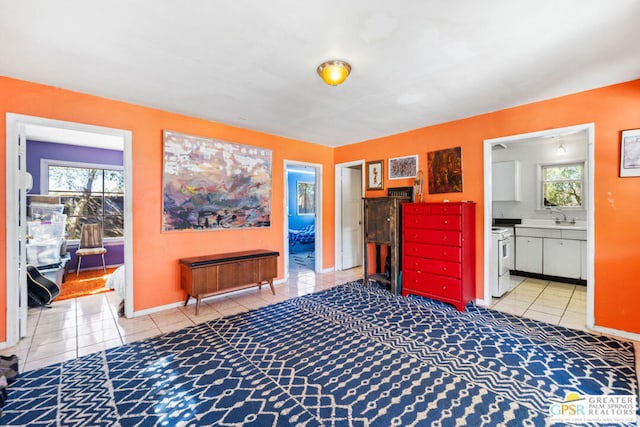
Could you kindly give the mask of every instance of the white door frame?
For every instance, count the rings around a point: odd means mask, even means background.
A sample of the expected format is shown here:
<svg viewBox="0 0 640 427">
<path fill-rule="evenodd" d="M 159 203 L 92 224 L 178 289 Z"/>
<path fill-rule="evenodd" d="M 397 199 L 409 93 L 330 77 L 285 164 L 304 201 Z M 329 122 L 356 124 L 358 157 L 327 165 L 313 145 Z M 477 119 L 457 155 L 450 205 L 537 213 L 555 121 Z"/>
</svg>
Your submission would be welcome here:
<svg viewBox="0 0 640 427">
<path fill-rule="evenodd" d="M 360 166 L 362 175 L 362 188 L 361 193 L 364 198 L 365 191 L 365 160 L 358 160 L 337 164 L 335 166 L 334 192 L 335 200 L 335 245 L 334 249 L 335 269 L 337 271 L 342 271 L 342 227 L 342 201 L 341 194 L 342 190 L 341 175 L 341 168 L 350 168 L 354 166 Z M 361 266 L 363 262 L 361 258 Z"/>
<path fill-rule="evenodd" d="M 20 339 L 18 306 L 19 302 L 19 252 L 16 248 L 20 233 L 16 203 L 15 191 L 20 185 L 18 166 L 15 161 L 18 155 L 18 147 L 17 142 L 21 131 L 30 125 L 35 125 L 100 134 L 122 138 L 123 142 L 125 181 L 124 216 L 124 247 L 125 275 L 125 316 L 130 317 L 134 316 L 133 301 L 134 295 L 132 285 L 133 281 L 132 202 L 132 131 L 64 121 L 11 113 L 6 113 L 6 253 L 7 310 L 6 315 L 6 343 L 0 343 L 0 347 L 7 347 L 15 345 Z"/>
<path fill-rule="evenodd" d="M 492 146 L 499 143 L 507 144 L 526 139 L 552 136 L 582 131 L 587 131 L 587 163 L 588 169 L 587 182 L 587 311 L 586 326 L 591 329 L 594 327 L 594 255 L 595 251 L 594 194 L 594 181 L 595 159 L 594 151 L 595 127 L 593 123 L 551 129 L 542 131 L 484 140 L 484 291 L 483 300 L 477 299 L 478 305 L 489 306 L 492 300 L 490 285 L 490 256 L 492 237 Z"/>
<path fill-rule="evenodd" d="M 321 164 L 289 160 L 284 160 L 283 165 L 284 196 L 283 199 L 283 240 L 284 262 L 284 280 L 289 279 L 289 238 L 288 233 L 289 227 L 288 206 L 289 202 L 288 179 L 288 167 L 297 166 L 303 166 L 315 169 L 315 206 L 316 210 L 315 219 L 315 246 L 314 244 L 315 259 L 314 272 L 322 272 L 322 230 L 323 226 L 322 217 L 322 177 L 323 165 Z"/>
</svg>

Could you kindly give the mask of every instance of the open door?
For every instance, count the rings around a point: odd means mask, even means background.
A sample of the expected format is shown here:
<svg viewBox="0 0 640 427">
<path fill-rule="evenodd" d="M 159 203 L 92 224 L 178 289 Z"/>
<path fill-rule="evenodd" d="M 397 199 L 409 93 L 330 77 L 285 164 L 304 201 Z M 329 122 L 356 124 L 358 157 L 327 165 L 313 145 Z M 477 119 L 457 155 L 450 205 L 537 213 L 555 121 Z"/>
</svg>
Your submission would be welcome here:
<svg viewBox="0 0 640 427">
<path fill-rule="evenodd" d="M 363 255 L 362 222 L 362 198 L 364 193 L 363 178 L 364 160 L 335 165 L 335 215 L 336 219 L 335 228 L 335 264 L 338 271 L 352 268 L 362 265 Z"/>
<path fill-rule="evenodd" d="M 361 265 L 362 255 L 362 231 L 361 227 L 362 221 L 362 210 L 361 206 L 362 190 L 362 173 L 360 168 L 350 167 L 348 168 L 342 168 L 341 194 L 342 204 L 342 210 L 341 214 L 342 224 L 341 232 L 342 234 L 342 269 L 349 269 Z"/>
<path fill-rule="evenodd" d="M 18 128 L 18 148 L 17 153 L 18 177 L 18 187 L 13 189 L 17 194 L 18 217 L 17 238 L 17 251 L 18 273 L 17 282 L 19 283 L 18 288 L 18 338 L 26 337 L 27 331 L 28 300 L 27 291 L 26 266 L 26 195 L 28 190 L 26 183 L 26 132 L 25 127 L 22 123 Z"/>
</svg>

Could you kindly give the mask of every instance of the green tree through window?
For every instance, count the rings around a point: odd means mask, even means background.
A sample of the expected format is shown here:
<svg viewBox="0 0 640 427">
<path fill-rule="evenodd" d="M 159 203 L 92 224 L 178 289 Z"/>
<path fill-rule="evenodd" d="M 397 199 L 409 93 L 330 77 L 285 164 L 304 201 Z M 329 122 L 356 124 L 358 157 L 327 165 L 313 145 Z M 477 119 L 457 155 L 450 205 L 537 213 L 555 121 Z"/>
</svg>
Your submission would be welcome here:
<svg viewBox="0 0 640 427">
<path fill-rule="evenodd" d="M 574 164 L 552 165 L 542 166 L 542 185 L 543 207 L 555 206 L 564 207 L 583 207 L 583 164 L 579 163 Z"/>
<path fill-rule="evenodd" d="M 103 234 L 105 238 L 124 236 L 124 172 L 120 169 L 112 169 L 97 167 L 83 167 L 48 165 L 48 185 L 49 194 L 60 196 L 67 215 L 67 225 L 68 239 L 72 240 L 79 239 L 81 226 L 84 222 L 100 222 L 103 226 Z"/>
</svg>

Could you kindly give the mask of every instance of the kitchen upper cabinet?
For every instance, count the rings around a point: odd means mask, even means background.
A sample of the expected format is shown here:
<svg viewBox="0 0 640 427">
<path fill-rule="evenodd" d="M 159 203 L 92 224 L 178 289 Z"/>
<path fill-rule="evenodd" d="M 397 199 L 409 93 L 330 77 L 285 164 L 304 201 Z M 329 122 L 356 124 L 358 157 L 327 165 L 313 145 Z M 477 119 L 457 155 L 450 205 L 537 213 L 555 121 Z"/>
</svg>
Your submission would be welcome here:
<svg viewBox="0 0 640 427">
<path fill-rule="evenodd" d="M 513 161 L 496 162 L 492 164 L 492 201 L 520 201 L 520 162 L 516 160 L 511 160 Z"/>
<path fill-rule="evenodd" d="M 516 236 L 516 270 L 542 274 L 543 270 L 543 239 L 538 237 L 534 237 Z"/>
<path fill-rule="evenodd" d="M 579 279 L 581 275 L 581 254 L 580 241 L 576 240 L 558 239 L 553 239 L 545 238 L 543 245 L 544 260 L 543 265 L 543 272 L 546 275 Z"/>
</svg>

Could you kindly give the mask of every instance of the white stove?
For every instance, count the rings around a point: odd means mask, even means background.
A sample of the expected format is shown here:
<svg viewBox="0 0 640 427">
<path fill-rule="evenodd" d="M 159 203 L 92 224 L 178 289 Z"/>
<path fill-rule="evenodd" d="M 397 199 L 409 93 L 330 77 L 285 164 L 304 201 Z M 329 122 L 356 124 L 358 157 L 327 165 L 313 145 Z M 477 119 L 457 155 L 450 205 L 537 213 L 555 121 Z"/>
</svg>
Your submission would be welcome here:
<svg viewBox="0 0 640 427">
<path fill-rule="evenodd" d="M 490 278 L 491 292 L 493 297 L 500 297 L 513 288 L 510 278 L 509 268 L 512 267 L 513 255 L 513 233 L 512 228 L 494 226 L 492 229 L 492 241 L 490 263 Z"/>
</svg>

